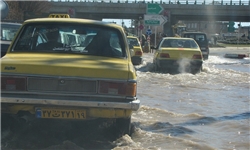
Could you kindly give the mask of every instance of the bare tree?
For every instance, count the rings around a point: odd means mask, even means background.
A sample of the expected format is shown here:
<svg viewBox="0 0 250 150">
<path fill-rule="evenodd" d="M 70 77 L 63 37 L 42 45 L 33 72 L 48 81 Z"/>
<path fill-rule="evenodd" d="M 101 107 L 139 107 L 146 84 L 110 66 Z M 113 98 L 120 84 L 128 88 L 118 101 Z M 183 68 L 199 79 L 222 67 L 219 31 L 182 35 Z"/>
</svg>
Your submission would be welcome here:
<svg viewBox="0 0 250 150">
<path fill-rule="evenodd" d="M 8 3 L 9 7 L 9 12 L 7 17 L 5 18 L 8 20 L 14 20 L 23 21 L 25 18 L 25 14 L 29 13 L 34 15 L 43 13 L 48 12 L 52 5 L 51 4 L 49 1 L 39 1 L 35 0 L 31 1 L 13 1 L 8 0 L 10 1 L 5 1 Z"/>
</svg>

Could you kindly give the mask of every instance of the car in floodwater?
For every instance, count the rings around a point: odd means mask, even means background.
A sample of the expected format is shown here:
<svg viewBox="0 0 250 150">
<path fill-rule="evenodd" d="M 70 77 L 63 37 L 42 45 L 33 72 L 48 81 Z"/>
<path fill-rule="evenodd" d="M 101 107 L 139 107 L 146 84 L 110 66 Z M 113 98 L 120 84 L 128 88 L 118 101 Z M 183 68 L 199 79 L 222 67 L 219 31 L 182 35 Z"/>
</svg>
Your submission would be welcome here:
<svg viewBox="0 0 250 150">
<path fill-rule="evenodd" d="M 195 74 L 201 71 L 202 69 L 203 59 L 202 54 L 200 48 L 194 39 L 190 38 L 170 37 L 164 37 L 160 42 L 157 47 L 152 47 L 150 48 L 155 49 L 153 60 L 154 67 L 156 71 L 163 71 L 171 73 L 178 73 L 187 72 Z"/>
<path fill-rule="evenodd" d="M 127 36 L 127 38 L 129 45 L 133 47 L 134 53 L 134 55 L 132 57 L 132 63 L 135 65 L 140 65 L 142 62 L 142 57 L 143 53 L 141 44 L 140 43 L 138 38 L 134 36 Z"/>
<path fill-rule="evenodd" d="M 131 116 L 133 112 L 139 109 L 140 101 L 137 97 L 137 78 L 136 71 L 131 60 L 130 51 L 124 29 L 118 25 L 95 20 L 68 18 L 62 15 L 53 15 L 57 18 L 41 18 L 26 20 L 18 33 L 5 56 L 1 58 L 1 113 L 6 115 L 11 114 L 22 116 L 23 112 L 33 115 L 38 119 L 63 119 L 83 121 L 98 119 L 111 122 L 121 134 L 130 134 L 131 126 Z M 69 34 L 73 37 L 75 33 L 95 34 L 92 40 L 86 45 L 82 46 L 73 42 L 65 43 L 61 43 L 62 38 L 66 37 L 64 33 Z"/>
<path fill-rule="evenodd" d="M 0 38 L 1 46 L 1 57 L 3 57 L 6 53 L 14 37 L 15 37 L 16 33 L 21 26 L 22 25 L 21 23 L 5 22 L 1 22 L 1 40 Z"/>
</svg>

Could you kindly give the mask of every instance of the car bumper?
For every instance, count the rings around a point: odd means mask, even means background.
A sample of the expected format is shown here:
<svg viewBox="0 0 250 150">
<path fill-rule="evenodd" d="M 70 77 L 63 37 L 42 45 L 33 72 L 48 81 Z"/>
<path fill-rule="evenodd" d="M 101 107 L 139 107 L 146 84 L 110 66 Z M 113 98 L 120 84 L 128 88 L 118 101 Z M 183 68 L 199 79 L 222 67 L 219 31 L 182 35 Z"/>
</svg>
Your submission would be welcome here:
<svg viewBox="0 0 250 150">
<path fill-rule="evenodd" d="M 20 98 L 11 98 L 1 97 L 1 104 L 7 103 L 10 104 L 27 104 L 40 105 L 59 106 L 69 106 L 82 107 L 86 107 L 105 108 L 109 108 L 126 109 L 133 110 L 135 111 L 139 109 L 140 105 L 140 100 L 137 99 L 129 102 L 111 102 L 93 101 L 87 101 L 69 100 L 61 100 L 43 99 L 38 99 Z"/>
<path fill-rule="evenodd" d="M 142 63 L 142 57 L 140 56 L 134 56 L 130 59 L 132 59 L 132 63 L 137 65 Z"/>
<path fill-rule="evenodd" d="M 75 110 L 82 110 L 86 112 L 86 116 L 88 116 L 84 119 L 105 118 L 126 118 L 131 117 L 132 113 L 132 111 L 135 111 L 139 109 L 140 105 L 140 100 L 136 99 L 132 101 L 128 102 L 112 102 L 94 101 L 90 101 L 68 100 L 61 100 L 43 99 L 15 98 L 11 98 L 1 97 L 1 113 L 17 114 L 19 112 L 30 112 L 31 114 L 35 114 L 37 117 L 37 112 L 38 108 L 50 108 L 62 110 L 68 110 L 66 109 Z"/>
<path fill-rule="evenodd" d="M 170 69 L 169 70 L 177 69 L 182 65 L 176 60 L 157 60 L 156 62 L 159 68 L 160 67 L 162 69 L 168 69 L 166 70 Z M 190 60 L 190 65 L 187 65 L 187 67 L 190 67 L 192 69 L 197 69 L 201 68 L 203 61 L 201 60 L 192 60 L 191 62 Z"/>
</svg>

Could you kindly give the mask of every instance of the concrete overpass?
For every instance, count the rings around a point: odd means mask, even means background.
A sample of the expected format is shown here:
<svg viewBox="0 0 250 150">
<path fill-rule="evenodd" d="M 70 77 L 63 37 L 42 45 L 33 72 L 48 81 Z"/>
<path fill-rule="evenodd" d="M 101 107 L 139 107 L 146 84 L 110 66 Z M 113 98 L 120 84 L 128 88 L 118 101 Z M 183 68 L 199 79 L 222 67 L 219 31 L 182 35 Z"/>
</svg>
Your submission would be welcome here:
<svg viewBox="0 0 250 150">
<path fill-rule="evenodd" d="M 146 14 L 147 10 L 147 3 L 156 3 L 163 7 L 165 11 L 169 11 L 169 18 L 168 22 L 164 24 L 164 29 L 166 29 L 167 33 L 171 35 L 171 25 L 176 24 L 179 20 L 188 21 L 225 21 L 246 22 L 250 22 L 250 0 L 228 0 L 214 1 L 217 3 L 207 3 L 203 0 L 166 0 L 165 2 L 161 0 L 151 0 L 150 2 L 132 0 L 129 1 L 127 0 L 73 0 L 73 2 L 59 0 L 56 1 L 51 1 L 52 5 L 49 13 L 69 13 L 70 9 L 74 13 L 74 17 L 79 18 L 85 18 L 90 19 L 101 20 L 106 18 L 117 19 L 132 19 L 136 20 L 143 19 L 144 14 Z"/>
<path fill-rule="evenodd" d="M 220 4 L 213 5 L 208 3 L 207 4 L 201 3 L 197 3 L 201 1 L 191 0 L 179 0 L 180 4 L 174 3 L 170 1 L 165 2 L 159 1 L 154 1 L 154 3 L 158 3 L 160 5 L 166 10 L 170 12 L 171 23 L 175 23 L 177 20 L 181 20 L 208 21 L 227 21 L 246 22 L 250 22 L 250 0 L 241 0 L 237 1 L 227 0 L 229 1 L 222 0 Z M 139 17 L 143 17 L 147 10 L 147 2 L 139 1 L 108 1 L 103 0 L 98 2 L 94 0 L 90 2 L 86 2 L 81 0 L 77 0 L 73 2 L 68 2 L 58 0 L 60 1 L 51 2 L 52 6 L 49 13 L 68 13 L 69 9 L 74 10 L 76 18 L 84 18 L 100 20 L 104 18 L 121 19 L 139 19 Z"/>
</svg>

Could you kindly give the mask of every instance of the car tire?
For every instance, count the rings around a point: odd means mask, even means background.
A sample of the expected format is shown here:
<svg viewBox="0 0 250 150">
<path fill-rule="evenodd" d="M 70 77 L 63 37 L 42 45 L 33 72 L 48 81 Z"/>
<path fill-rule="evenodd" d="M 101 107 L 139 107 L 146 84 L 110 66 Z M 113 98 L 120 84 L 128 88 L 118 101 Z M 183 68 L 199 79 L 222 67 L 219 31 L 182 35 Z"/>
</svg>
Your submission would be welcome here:
<svg viewBox="0 0 250 150">
<path fill-rule="evenodd" d="M 126 134 L 131 135 L 131 117 L 127 118 L 117 118 L 115 124 L 115 128 L 116 126 L 117 131 L 120 135 L 124 135 Z"/>
<path fill-rule="evenodd" d="M 205 55 L 204 58 L 204 60 L 208 60 L 208 55 Z"/>
<path fill-rule="evenodd" d="M 155 63 L 154 62 L 153 67 L 154 72 L 158 71 L 157 70 L 157 67 Z"/>
<path fill-rule="evenodd" d="M 155 65 L 155 71 L 159 72 L 160 71 L 160 67 L 156 64 Z"/>
<path fill-rule="evenodd" d="M 140 62 L 138 61 L 132 61 L 132 64 L 135 65 L 140 65 Z"/>
<path fill-rule="evenodd" d="M 202 65 L 201 67 L 192 69 L 191 73 L 194 74 L 200 73 L 202 70 Z"/>
<path fill-rule="evenodd" d="M 160 71 L 160 67 L 157 65 L 156 61 L 153 61 L 153 66 L 155 67 L 153 67 L 155 72 L 156 72 Z"/>
</svg>

